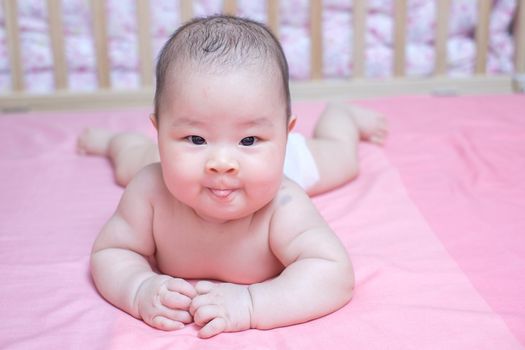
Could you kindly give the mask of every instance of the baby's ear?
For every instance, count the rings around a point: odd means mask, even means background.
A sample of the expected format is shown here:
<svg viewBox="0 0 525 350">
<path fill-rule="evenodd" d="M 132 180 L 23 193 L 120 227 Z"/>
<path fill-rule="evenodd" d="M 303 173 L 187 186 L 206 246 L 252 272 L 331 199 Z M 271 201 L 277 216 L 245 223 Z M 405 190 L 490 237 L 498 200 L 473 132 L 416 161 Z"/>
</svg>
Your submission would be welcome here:
<svg viewBox="0 0 525 350">
<path fill-rule="evenodd" d="M 288 132 L 291 132 L 294 128 L 296 124 L 297 118 L 295 115 L 291 115 L 288 122 Z"/>
<path fill-rule="evenodd" d="M 158 124 L 157 119 L 155 114 L 151 113 L 149 116 L 151 122 L 155 129 L 158 131 Z"/>
</svg>

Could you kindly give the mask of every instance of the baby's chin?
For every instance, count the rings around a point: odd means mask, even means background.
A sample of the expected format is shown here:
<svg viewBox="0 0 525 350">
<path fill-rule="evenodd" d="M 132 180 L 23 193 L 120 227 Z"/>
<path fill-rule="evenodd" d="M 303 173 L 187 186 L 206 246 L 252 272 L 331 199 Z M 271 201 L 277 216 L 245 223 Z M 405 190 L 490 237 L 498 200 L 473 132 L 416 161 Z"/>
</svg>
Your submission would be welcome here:
<svg viewBox="0 0 525 350">
<path fill-rule="evenodd" d="M 249 217 L 255 213 L 252 211 L 244 212 L 237 212 L 219 213 L 215 211 L 210 213 L 203 211 L 199 211 L 195 210 L 196 215 L 202 220 L 210 223 L 221 224 L 225 224 L 229 222 L 237 221 Z"/>
<path fill-rule="evenodd" d="M 212 223 L 223 224 L 234 221 L 246 219 L 250 219 L 253 215 L 261 210 L 268 205 L 267 201 L 262 203 L 258 203 L 246 204 L 241 206 L 228 208 L 226 205 L 222 206 L 219 203 L 209 207 L 199 208 L 192 208 L 196 215 L 204 221 Z"/>
</svg>

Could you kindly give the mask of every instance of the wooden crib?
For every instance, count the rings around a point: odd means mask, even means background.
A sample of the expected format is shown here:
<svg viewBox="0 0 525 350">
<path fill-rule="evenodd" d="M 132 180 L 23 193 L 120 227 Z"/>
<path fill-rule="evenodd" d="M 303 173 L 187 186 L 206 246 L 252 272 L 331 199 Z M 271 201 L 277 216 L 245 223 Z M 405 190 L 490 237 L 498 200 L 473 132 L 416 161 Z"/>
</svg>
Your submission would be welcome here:
<svg viewBox="0 0 525 350">
<path fill-rule="evenodd" d="M 323 79 L 322 72 L 323 62 L 322 17 L 323 5 L 321 0 L 310 0 L 310 19 L 311 51 L 310 79 L 306 81 L 293 81 L 291 85 L 292 97 L 296 99 L 311 99 L 364 98 L 372 96 L 431 93 L 449 94 L 504 93 L 523 90 L 525 67 L 525 0 L 520 0 L 514 21 L 515 75 L 486 75 L 486 69 L 488 50 L 491 0 L 478 0 L 478 21 L 475 33 L 476 48 L 475 74 L 467 78 L 451 78 L 446 75 L 447 54 L 446 47 L 449 13 L 451 0 L 437 0 L 437 11 L 435 40 L 436 62 L 432 76 L 414 78 L 405 76 L 405 59 L 407 0 L 394 0 L 394 34 L 393 77 L 386 79 L 367 79 L 364 73 L 366 14 L 367 0 L 353 0 L 354 31 L 353 54 L 354 70 L 350 79 Z M 140 61 L 140 88 L 132 90 L 115 90 L 111 86 L 107 38 L 107 17 L 104 0 L 91 0 L 93 15 L 93 32 L 96 50 L 98 89 L 93 92 L 73 92 L 68 89 L 67 66 L 65 56 L 61 14 L 61 0 L 47 0 L 54 69 L 55 90 L 49 93 L 31 93 L 25 90 L 19 40 L 16 0 L 3 0 L 12 84 L 12 91 L 0 94 L 0 105 L 2 111 L 19 111 L 35 109 L 68 109 L 73 108 L 142 105 L 152 104 L 154 73 L 154 59 L 151 54 L 151 40 L 149 32 L 149 0 L 136 0 L 138 46 Z M 279 37 L 279 0 L 267 0 L 267 24 Z M 180 0 L 182 21 L 193 17 L 191 0 Z M 225 0 L 223 5 L 224 13 L 235 14 L 237 10 L 236 0 Z"/>
<path fill-rule="evenodd" d="M 353 103 L 379 112 L 388 119 L 389 137 L 383 148 L 364 142 L 359 145 L 359 176 L 350 183 L 313 199 L 321 214 L 337 234 L 353 261 L 356 285 L 352 302 L 338 311 L 310 322 L 275 329 L 228 333 L 204 340 L 197 338 L 198 327 L 194 323 L 174 332 L 159 332 L 107 303 L 97 292 L 89 273 L 90 250 L 100 229 L 114 211 L 123 189 L 115 184 L 109 162 L 104 157 L 90 157 L 76 153 L 78 137 L 86 127 L 103 128 L 112 131 L 136 131 L 154 137 L 156 133 L 148 118 L 152 105 L 154 85 L 152 43 L 148 30 L 148 0 L 137 0 L 141 77 L 139 89 L 123 91 L 112 85 L 105 7 L 105 0 L 90 0 L 93 7 L 99 90 L 88 92 L 74 91 L 66 65 L 62 20 L 61 0 L 47 0 L 54 65 L 55 92 L 35 94 L 24 83 L 24 78 L 15 0 L 4 0 L 14 90 L 0 95 L 0 305 L 3 319 L 0 328 L 0 349 L 221 349 L 394 349 L 525 349 L 525 186 L 522 181 L 525 167 L 525 94 L 515 93 L 525 72 L 525 0 L 519 0 L 520 7 L 515 18 L 515 73 L 498 76 L 486 74 L 491 0 L 479 0 L 480 19 L 476 33 L 478 52 L 474 75 L 467 78 L 450 78 L 445 41 L 451 0 L 438 0 L 437 63 L 432 76 L 409 78 L 409 54 L 405 58 L 407 0 L 395 0 L 395 51 L 392 78 L 367 78 L 365 62 L 365 29 L 367 1 L 354 0 L 355 29 L 353 77 L 336 80 L 323 79 L 321 20 L 322 1 L 311 0 L 312 57 L 309 81 L 292 81 L 293 103 L 293 112 L 299 119 L 294 131 L 309 136 L 328 99 L 355 99 Z M 285 27 L 278 28 L 280 2 L 268 0 L 268 25 L 285 40 Z M 191 1 L 181 1 L 183 18 L 192 18 Z M 225 13 L 237 13 L 236 1 L 224 1 Z M 429 94 L 456 94 L 464 96 L 438 97 Z"/>
</svg>

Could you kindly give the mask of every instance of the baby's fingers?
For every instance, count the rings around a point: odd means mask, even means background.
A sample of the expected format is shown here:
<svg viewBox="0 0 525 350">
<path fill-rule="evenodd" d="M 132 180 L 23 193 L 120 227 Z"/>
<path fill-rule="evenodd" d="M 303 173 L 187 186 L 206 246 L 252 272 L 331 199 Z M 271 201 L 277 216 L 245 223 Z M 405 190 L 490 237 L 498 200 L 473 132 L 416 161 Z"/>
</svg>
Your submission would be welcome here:
<svg viewBox="0 0 525 350">
<path fill-rule="evenodd" d="M 168 290 L 161 295 L 161 303 L 165 306 L 172 309 L 188 310 L 188 309 L 192 301 L 191 297 L 175 292 Z"/>
<path fill-rule="evenodd" d="M 203 280 L 204 281 L 200 281 L 195 285 L 195 289 L 198 294 L 206 294 L 212 291 L 216 286 L 216 284 L 212 282 Z"/>
<path fill-rule="evenodd" d="M 194 323 L 202 327 L 212 320 L 221 316 L 221 309 L 219 306 L 206 304 L 207 305 L 201 305 L 197 307 L 192 306 L 193 309 L 190 312 L 192 311 Z"/>
<path fill-rule="evenodd" d="M 209 322 L 199 331 L 198 336 L 202 338 L 209 338 L 214 336 L 224 331 L 226 327 L 226 323 L 224 319 L 222 318 L 214 318 Z"/>
<path fill-rule="evenodd" d="M 202 327 L 198 334 L 202 338 L 208 338 L 216 335 L 226 330 L 227 325 L 225 319 L 219 315 L 221 315 L 221 308 L 216 305 L 204 305 L 195 310 L 194 317 L 195 324 Z"/>
<path fill-rule="evenodd" d="M 143 320 L 148 324 L 155 328 L 168 331 L 181 329 L 186 324 L 193 322 L 193 318 L 188 311 L 178 310 L 174 309 L 170 309 L 166 307 L 160 306 L 160 308 L 155 315 L 143 316 Z"/>
<path fill-rule="evenodd" d="M 181 321 L 176 321 L 166 317 L 162 316 L 158 315 L 160 316 L 155 316 L 151 321 L 151 325 L 156 328 L 161 330 L 168 331 L 172 331 L 181 329 L 184 327 L 184 323 L 180 322 Z"/>
<path fill-rule="evenodd" d="M 196 297 L 197 293 L 194 287 L 187 281 L 183 279 L 179 278 L 172 278 L 167 282 L 166 286 L 169 291 L 176 292 L 184 295 L 190 298 Z"/>
<path fill-rule="evenodd" d="M 193 318 L 191 314 L 187 311 L 183 310 L 179 310 L 175 309 L 166 308 L 161 312 L 160 316 L 161 315 L 175 321 L 177 321 L 185 324 L 193 322 Z"/>
</svg>

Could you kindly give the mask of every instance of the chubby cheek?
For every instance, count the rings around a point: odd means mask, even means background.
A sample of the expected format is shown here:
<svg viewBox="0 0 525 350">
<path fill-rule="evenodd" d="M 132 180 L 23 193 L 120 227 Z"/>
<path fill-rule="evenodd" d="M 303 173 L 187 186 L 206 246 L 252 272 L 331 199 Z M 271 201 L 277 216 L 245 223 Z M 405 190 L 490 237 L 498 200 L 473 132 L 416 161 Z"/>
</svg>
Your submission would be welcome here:
<svg viewBox="0 0 525 350">
<path fill-rule="evenodd" d="M 202 175 L 202 165 L 200 160 L 196 157 L 187 156 L 187 155 L 176 152 L 165 152 L 162 156 L 162 165 L 164 180 L 170 191 L 175 195 L 180 192 L 187 193 L 194 190 L 195 186 L 191 186 L 197 184 Z"/>
<path fill-rule="evenodd" d="M 283 159 L 276 155 L 280 153 L 274 153 L 260 159 L 256 159 L 248 164 L 245 164 L 244 175 L 245 183 L 253 195 L 266 197 L 271 196 L 278 190 L 281 184 L 283 176 Z"/>
</svg>

